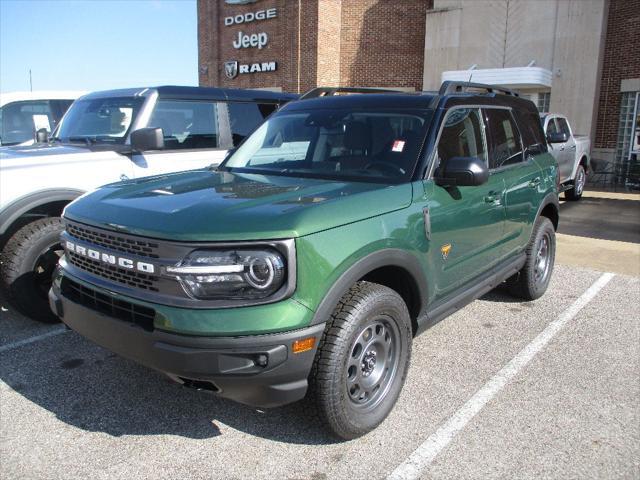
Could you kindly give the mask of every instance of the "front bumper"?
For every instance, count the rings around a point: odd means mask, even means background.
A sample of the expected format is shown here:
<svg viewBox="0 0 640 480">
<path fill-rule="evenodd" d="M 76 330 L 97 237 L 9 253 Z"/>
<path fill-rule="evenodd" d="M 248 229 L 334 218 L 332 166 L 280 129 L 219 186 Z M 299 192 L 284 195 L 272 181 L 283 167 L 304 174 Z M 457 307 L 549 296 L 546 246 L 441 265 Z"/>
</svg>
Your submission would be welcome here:
<svg viewBox="0 0 640 480">
<path fill-rule="evenodd" d="M 215 337 L 180 335 L 156 329 L 145 329 L 135 323 L 113 317 L 69 298 L 62 293 L 60 281 L 55 281 L 49 293 L 50 306 L 66 325 L 88 339 L 124 357 L 166 374 L 175 380 L 186 385 L 210 390 L 223 397 L 256 407 L 275 407 L 303 399 L 307 389 L 307 378 L 324 328 L 323 324 L 281 333 L 228 337 Z M 295 340 L 311 337 L 315 337 L 314 349 L 293 354 L 291 347 Z M 105 291 L 100 291 L 100 295 L 110 295 Z"/>
</svg>

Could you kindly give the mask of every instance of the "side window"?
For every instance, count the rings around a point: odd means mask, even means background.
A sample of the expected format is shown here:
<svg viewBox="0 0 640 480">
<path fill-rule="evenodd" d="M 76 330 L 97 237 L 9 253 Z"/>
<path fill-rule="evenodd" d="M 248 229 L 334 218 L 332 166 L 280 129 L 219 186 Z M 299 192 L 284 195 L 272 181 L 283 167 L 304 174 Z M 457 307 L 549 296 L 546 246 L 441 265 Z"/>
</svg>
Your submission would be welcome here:
<svg viewBox="0 0 640 480">
<path fill-rule="evenodd" d="M 160 99 L 157 103 L 149 123 L 150 127 L 162 128 L 166 150 L 177 149 L 191 149 L 218 148 L 219 132 L 217 121 L 217 106 L 215 102 L 202 102 Z"/>
<path fill-rule="evenodd" d="M 250 102 L 228 102 L 228 108 L 230 119 L 230 125 L 234 147 L 238 145 L 270 115 L 277 108 L 277 104 L 271 104 L 265 103 L 261 104 Z"/>
<path fill-rule="evenodd" d="M 552 118 L 547 122 L 546 133 L 547 135 L 552 134 L 558 133 L 558 129 L 554 118 Z"/>
<path fill-rule="evenodd" d="M 523 145 L 525 149 L 525 155 L 534 155 L 546 152 L 547 150 L 547 146 L 540 118 L 537 112 L 519 110 L 513 112 L 518 124 L 522 137 Z"/>
<path fill-rule="evenodd" d="M 558 129 L 561 133 L 566 134 L 569 138 L 570 134 L 570 131 L 569 126 L 566 119 L 564 118 L 558 117 L 556 120 L 558 124 Z"/>
<path fill-rule="evenodd" d="M 437 150 L 440 165 L 445 164 L 450 158 L 457 157 L 477 157 L 481 159 L 486 163 L 487 159 L 486 141 L 484 137 L 482 119 L 481 114 L 479 109 L 455 109 L 448 112 L 441 132 Z"/>
<path fill-rule="evenodd" d="M 2 145 L 13 145 L 25 142 L 33 139 L 36 131 L 44 127 L 49 133 L 53 130 L 55 123 L 48 101 L 44 100 L 42 101 L 27 101 L 10 103 L 2 107 L 2 121 L 0 137 Z"/>
<path fill-rule="evenodd" d="M 523 161 L 523 156 L 521 140 L 519 132 L 510 111 L 505 109 L 486 109 L 487 123 L 491 139 L 489 153 L 489 168 L 494 169 L 509 165 Z"/>
</svg>

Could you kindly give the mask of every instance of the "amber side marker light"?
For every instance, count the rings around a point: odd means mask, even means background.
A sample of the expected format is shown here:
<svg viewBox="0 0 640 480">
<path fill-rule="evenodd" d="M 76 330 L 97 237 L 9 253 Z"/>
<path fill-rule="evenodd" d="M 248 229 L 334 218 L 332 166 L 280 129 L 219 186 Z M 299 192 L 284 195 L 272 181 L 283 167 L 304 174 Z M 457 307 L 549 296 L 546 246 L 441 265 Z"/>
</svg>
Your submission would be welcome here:
<svg viewBox="0 0 640 480">
<path fill-rule="evenodd" d="M 304 339 L 294 341 L 292 345 L 292 353 L 301 353 L 313 349 L 315 342 L 315 337 L 309 337 Z"/>
</svg>

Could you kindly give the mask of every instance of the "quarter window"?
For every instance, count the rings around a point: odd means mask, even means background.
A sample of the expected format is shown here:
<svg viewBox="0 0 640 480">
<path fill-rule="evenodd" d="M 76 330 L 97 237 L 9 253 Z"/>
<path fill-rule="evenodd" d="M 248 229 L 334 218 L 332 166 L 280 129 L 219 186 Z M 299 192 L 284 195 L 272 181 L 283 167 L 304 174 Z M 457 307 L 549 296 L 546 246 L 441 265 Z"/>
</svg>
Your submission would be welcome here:
<svg viewBox="0 0 640 480">
<path fill-rule="evenodd" d="M 489 157 L 489 169 L 495 169 L 523 161 L 522 146 L 519 132 L 510 111 L 505 109 L 487 109 L 486 112 L 488 125 L 491 137 Z"/>
<path fill-rule="evenodd" d="M 455 109 L 448 112 L 439 140 L 437 152 L 440 165 L 445 164 L 450 158 L 457 157 L 477 157 L 481 159 L 486 163 L 487 159 L 486 143 L 483 132 L 482 123 L 482 118 L 479 109 Z"/>
<path fill-rule="evenodd" d="M 212 102 L 199 102 L 164 100 L 159 100 L 155 108 L 150 121 L 150 127 L 162 128 L 166 150 L 182 149 L 217 148 L 219 144 L 219 133 L 217 119 L 217 104 Z"/>
</svg>

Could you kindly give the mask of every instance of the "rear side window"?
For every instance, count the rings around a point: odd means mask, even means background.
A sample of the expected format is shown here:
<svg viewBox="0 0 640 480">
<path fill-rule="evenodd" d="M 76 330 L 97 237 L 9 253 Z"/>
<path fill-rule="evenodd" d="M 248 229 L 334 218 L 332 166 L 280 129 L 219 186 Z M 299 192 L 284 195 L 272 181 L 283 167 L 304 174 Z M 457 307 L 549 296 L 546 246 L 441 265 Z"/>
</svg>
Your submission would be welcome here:
<svg viewBox="0 0 640 480">
<path fill-rule="evenodd" d="M 510 111 L 506 109 L 485 109 L 490 136 L 489 163 L 489 169 L 495 169 L 514 164 L 523 161 L 522 147 L 520 135 L 517 127 Z"/>
<path fill-rule="evenodd" d="M 520 131 L 522 135 L 522 141 L 526 155 L 534 155 L 546 152 L 547 148 L 546 142 L 540 118 L 537 112 L 521 111 L 514 111 L 514 116 L 517 120 Z"/>
<path fill-rule="evenodd" d="M 450 158 L 457 157 L 478 157 L 487 163 L 487 154 L 482 125 L 482 119 L 480 109 L 454 109 L 448 113 L 441 132 L 437 150 L 440 165 L 444 165 Z"/>
<path fill-rule="evenodd" d="M 213 102 L 199 102 L 175 100 L 159 100 L 152 115 L 149 127 L 162 128 L 166 150 L 185 149 L 217 148 L 219 144 L 219 132 L 217 120 L 217 104 Z"/>
<path fill-rule="evenodd" d="M 230 102 L 228 105 L 230 120 L 230 124 L 233 141 L 233 145 L 237 146 L 265 120 L 271 113 L 277 109 L 277 104 L 259 103 L 252 103 Z"/>
</svg>

